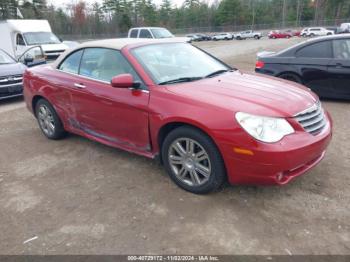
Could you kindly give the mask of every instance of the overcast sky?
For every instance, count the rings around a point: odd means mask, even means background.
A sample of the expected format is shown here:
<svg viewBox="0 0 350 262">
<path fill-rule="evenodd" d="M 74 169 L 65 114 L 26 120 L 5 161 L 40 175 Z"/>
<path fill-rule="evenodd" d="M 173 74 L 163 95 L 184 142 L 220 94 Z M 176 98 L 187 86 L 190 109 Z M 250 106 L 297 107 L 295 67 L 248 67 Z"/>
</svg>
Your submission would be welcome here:
<svg viewBox="0 0 350 262">
<path fill-rule="evenodd" d="M 77 3 L 80 1 L 78 0 L 47 0 L 48 5 L 49 4 L 52 4 L 56 6 L 57 7 L 64 7 L 67 5 L 65 4 Z M 184 0 L 171 0 L 172 4 L 180 7 Z M 86 3 L 91 4 L 95 2 L 103 3 L 103 0 L 85 0 Z M 160 5 L 160 4 L 162 0 L 152 0 L 156 5 Z"/>
</svg>

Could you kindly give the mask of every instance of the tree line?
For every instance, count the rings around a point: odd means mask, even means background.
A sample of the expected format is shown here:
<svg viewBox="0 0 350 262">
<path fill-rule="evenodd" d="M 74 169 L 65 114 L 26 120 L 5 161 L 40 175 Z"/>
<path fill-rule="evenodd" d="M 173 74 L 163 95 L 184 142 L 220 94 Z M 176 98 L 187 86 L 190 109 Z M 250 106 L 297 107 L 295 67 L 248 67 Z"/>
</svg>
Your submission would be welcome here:
<svg viewBox="0 0 350 262">
<path fill-rule="evenodd" d="M 283 26 L 292 25 L 299 26 L 302 21 L 312 21 L 316 25 L 320 21 L 331 19 L 335 21 L 350 18 L 350 0 L 215 0 L 210 2 L 197 0 L 185 0 L 181 6 L 176 6 L 169 0 L 162 0 L 161 4 L 157 5 L 151 0 L 105 0 L 101 2 L 88 3 L 83 0 L 62 6 L 47 5 L 46 0 L 0 0 L 0 19 L 20 18 L 31 19 L 48 19 L 55 33 L 59 34 L 78 34 L 82 35 L 107 34 L 124 34 L 130 27 L 139 26 L 159 26 L 166 27 L 171 30 L 187 28 L 206 28 L 224 26 L 248 25 L 254 27 L 254 25 L 279 23 Z"/>
</svg>

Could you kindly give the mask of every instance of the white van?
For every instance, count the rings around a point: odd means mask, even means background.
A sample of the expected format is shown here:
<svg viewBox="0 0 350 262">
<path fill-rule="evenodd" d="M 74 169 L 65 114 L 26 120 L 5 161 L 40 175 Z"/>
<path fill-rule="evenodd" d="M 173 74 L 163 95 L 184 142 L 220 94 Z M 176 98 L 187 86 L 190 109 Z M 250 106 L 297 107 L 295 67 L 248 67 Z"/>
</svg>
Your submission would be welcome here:
<svg viewBox="0 0 350 262">
<path fill-rule="evenodd" d="M 0 22 L 0 36 L 1 34 L 0 48 L 4 50 L 11 55 L 16 58 L 20 57 L 25 51 L 34 46 L 41 46 L 47 59 L 55 59 L 63 52 L 69 47 L 62 43 L 59 38 L 52 33 L 50 25 L 47 20 L 5 20 Z"/>
</svg>

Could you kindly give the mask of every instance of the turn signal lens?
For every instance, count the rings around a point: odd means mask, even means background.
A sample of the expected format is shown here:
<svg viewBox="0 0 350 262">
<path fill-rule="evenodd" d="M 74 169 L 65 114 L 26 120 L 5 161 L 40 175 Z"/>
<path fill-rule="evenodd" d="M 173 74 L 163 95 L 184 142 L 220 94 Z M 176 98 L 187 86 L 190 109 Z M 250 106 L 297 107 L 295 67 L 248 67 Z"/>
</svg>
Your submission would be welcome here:
<svg viewBox="0 0 350 262">
<path fill-rule="evenodd" d="M 251 151 L 251 150 L 239 148 L 234 147 L 233 150 L 235 153 L 247 155 L 251 155 L 251 156 L 255 154 Z"/>
<path fill-rule="evenodd" d="M 264 62 L 260 61 L 257 61 L 256 64 L 256 68 L 259 69 L 263 68 L 265 66 Z"/>
</svg>

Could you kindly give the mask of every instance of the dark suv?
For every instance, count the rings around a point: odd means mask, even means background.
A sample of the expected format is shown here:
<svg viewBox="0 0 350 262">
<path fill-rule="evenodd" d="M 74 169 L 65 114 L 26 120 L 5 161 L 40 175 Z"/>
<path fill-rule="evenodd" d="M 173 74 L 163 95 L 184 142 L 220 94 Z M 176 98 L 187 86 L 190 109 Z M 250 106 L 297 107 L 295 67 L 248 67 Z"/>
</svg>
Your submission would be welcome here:
<svg viewBox="0 0 350 262">
<path fill-rule="evenodd" d="M 0 100 L 20 96 L 22 96 L 23 89 L 22 82 L 22 76 L 26 68 L 26 66 L 18 62 L 8 54 L 4 51 L 0 49 Z"/>
</svg>

